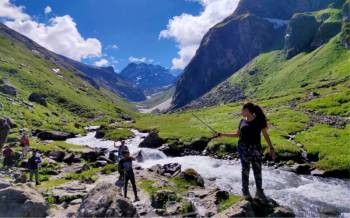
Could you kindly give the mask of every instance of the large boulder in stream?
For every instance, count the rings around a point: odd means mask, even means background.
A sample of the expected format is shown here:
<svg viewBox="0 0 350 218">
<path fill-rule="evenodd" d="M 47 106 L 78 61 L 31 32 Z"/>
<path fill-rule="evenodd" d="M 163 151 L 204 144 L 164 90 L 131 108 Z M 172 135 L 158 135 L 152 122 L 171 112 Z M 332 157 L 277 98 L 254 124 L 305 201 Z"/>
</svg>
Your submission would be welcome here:
<svg viewBox="0 0 350 218">
<path fill-rule="evenodd" d="M 185 180 L 190 182 L 195 185 L 202 187 L 204 187 L 204 180 L 200 174 L 196 171 L 193 169 L 186 169 L 186 170 L 180 173 L 179 177 Z"/>
<path fill-rule="evenodd" d="M 79 208 L 77 213 L 77 217 L 138 217 L 136 209 L 133 205 L 128 199 L 121 197 L 121 193 L 115 185 L 110 183 L 99 183 L 93 188 L 83 200 L 83 201 Z"/>
<path fill-rule="evenodd" d="M 151 131 L 147 137 L 140 143 L 139 147 L 156 148 L 157 148 L 163 145 L 164 141 L 165 140 L 161 139 L 156 131 Z"/>
<path fill-rule="evenodd" d="M 46 217 L 48 208 L 48 205 L 42 195 L 36 191 L 36 190 L 25 185 L 19 185 L 17 186 L 8 187 L 4 189 L 0 189 L 0 216 L 3 217 Z"/>
</svg>

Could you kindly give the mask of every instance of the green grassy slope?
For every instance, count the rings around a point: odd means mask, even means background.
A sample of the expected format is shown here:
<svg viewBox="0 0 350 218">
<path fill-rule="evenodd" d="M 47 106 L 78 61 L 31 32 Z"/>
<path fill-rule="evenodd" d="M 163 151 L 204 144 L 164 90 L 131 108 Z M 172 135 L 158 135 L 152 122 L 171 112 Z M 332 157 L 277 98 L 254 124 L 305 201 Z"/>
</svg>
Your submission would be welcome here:
<svg viewBox="0 0 350 218">
<path fill-rule="evenodd" d="M 342 81 L 349 78 L 350 52 L 339 43 L 338 37 L 334 37 L 330 42 L 310 53 L 303 53 L 296 56 L 289 60 L 285 59 L 284 54 L 280 51 L 276 51 L 261 55 L 255 59 L 248 65 L 233 75 L 229 80 L 232 86 L 239 85 L 245 87 L 245 95 L 254 98 L 263 98 L 280 96 L 302 92 L 309 90 L 316 89 L 321 86 Z"/>
<path fill-rule="evenodd" d="M 117 119 L 122 111 L 127 111 L 130 107 L 126 102 L 119 97 L 104 89 L 100 90 L 96 89 L 67 70 L 60 68 L 59 74 L 55 74 L 52 69 L 57 67 L 47 60 L 29 50 L 23 45 L 16 43 L 4 35 L 0 33 L 0 78 L 7 78 L 17 89 L 18 95 L 14 98 L 1 94 L 0 99 L 2 106 L 0 111 L 0 115 L 5 115 L 10 117 L 15 120 L 19 127 L 38 128 L 43 128 L 78 132 L 77 127 L 85 122 L 92 122 L 99 120 Z M 35 103 L 33 107 L 26 105 L 28 101 L 28 97 L 32 92 L 37 92 L 47 95 L 48 105 L 49 106 L 45 107 Z"/>
</svg>

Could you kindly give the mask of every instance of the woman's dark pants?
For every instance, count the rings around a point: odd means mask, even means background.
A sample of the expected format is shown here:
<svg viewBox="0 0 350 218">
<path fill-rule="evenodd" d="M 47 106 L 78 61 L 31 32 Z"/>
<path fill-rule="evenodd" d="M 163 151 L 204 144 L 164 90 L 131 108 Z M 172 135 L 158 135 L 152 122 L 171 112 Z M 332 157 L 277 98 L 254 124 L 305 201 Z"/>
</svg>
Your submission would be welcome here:
<svg viewBox="0 0 350 218">
<path fill-rule="evenodd" d="M 136 185 L 134 172 L 132 170 L 130 171 L 125 171 L 124 176 L 124 196 L 126 199 L 127 195 L 127 189 L 129 181 L 131 182 L 135 198 L 137 198 L 137 190 Z"/>
<path fill-rule="evenodd" d="M 242 169 L 242 191 L 244 195 L 250 194 L 249 193 L 249 181 L 250 163 L 252 166 L 253 170 L 255 179 L 256 187 L 257 190 L 262 190 L 262 150 L 261 145 L 250 145 L 248 146 L 243 144 L 239 144 L 241 145 L 238 145 L 238 152 L 239 152 Z"/>
</svg>

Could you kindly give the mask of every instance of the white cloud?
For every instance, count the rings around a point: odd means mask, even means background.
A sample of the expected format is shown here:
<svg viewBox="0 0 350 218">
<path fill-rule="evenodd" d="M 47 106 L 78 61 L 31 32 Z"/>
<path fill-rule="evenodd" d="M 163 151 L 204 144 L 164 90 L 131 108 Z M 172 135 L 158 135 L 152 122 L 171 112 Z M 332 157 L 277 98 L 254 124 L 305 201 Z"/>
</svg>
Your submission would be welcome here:
<svg viewBox="0 0 350 218">
<path fill-rule="evenodd" d="M 51 13 L 52 12 L 52 8 L 50 6 L 46 6 L 44 10 L 44 13 L 47 14 Z"/>
<path fill-rule="evenodd" d="M 155 61 L 153 59 L 149 59 L 145 57 L 138 57 L 130 56 L 128 60 L 130 61 L 128 62 L 139 63 L 151 63 Z"/>
<path fill-rule="evenodd" d="M 9 19 L 20 19 L 22 20 L 31 18 L 28 15 L 23 12 L 24 8 L 23 6 L 17 6 L 13 5 L 8 1 L 10 0 L 0 0 L 0 17 L 3 17 Z"/>
<path fill-rule="evenodd" d="M 47 24 L 34 21 L 28 14 L 24 13 L 24 7 L 20 6 L 16 6 L 10 3 L 9 0 L 0 0 L 0 16 L 8 20 L 4 23 L 11 28 L 25 35 L 48 49 L 60 54 L 79 61 L 84 58 L 91 57 L 100 57 L 102 53 L 102 47 L 100 41 L 95 38 L 90 38 L 84 39 L 79 32 L 75 23 L 72 17 L 68 15 L 53 17 Z"/>
<path fill-rule="evenodd" d="M 115 44 L 111 44 L 111 45 L 106 46 L 106 49 L 119 49 L 119 46 Z"/>
<path fill-rule="evenodd" d="M 221 21 L 228 16 L 234 11 L 238 4 L 239 0 L 194 0 L 200 3 L 203 7 L 203 11 L 197 16 L 192 15 L 184 13 L 180 16 L 176 16 L 170 19 L 166 29 L 160 32 L 159 38 L 174 38 L 179 48 L 178 56 L 172 60 L 172 69 L 184 69 L 190 61 L 194 55 L 203 37 L 208 30 L 213 26 Z"/>
<path fill-rule="evenodd" d="M 103 67 L 109 65 L 109 61 L 105 59 L 101 59 L 101 60 L 95 62 L 94 65 L 98 67 Z"/>
</svg>

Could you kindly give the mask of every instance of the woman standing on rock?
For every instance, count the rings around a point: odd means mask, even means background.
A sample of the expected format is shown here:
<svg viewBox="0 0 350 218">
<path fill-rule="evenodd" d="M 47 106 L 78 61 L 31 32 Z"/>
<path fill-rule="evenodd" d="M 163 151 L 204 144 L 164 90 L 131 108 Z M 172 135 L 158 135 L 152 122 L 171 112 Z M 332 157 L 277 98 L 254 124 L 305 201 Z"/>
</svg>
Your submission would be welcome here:
<svg viewBox="0 0 350 218">
<path fill-rule="evenodd" d="M 263 155 L 261 143 L 261 133 L 262 133 L 268 145 L 270 150 L 270 154 L 273 160 L 275 159 L 276 155 L 275 151 L 271 142 L 268 131 L 267 120 L 265 115 L 263 111 L 259 106 L 252 103 L 246 103 L 243 107 L 241 113 L 244 118 L 240 122 L 238 129 L 236 133 L 218 133 L 217 136 L 230 137 L 239 137 L 238 145 L 237 149 L 239 154 L 242 167 L 242 190 L 244 198 L 248 200 L 252 199 L 249 190 L 249 179 L 250 163 L 253 169 L 255 179 L 256 187 L 256 198 L 262 199 L 266 199 L 262 186 L 262 157 Z"/>
</svg>

